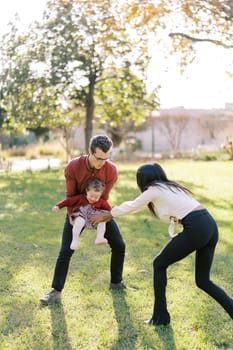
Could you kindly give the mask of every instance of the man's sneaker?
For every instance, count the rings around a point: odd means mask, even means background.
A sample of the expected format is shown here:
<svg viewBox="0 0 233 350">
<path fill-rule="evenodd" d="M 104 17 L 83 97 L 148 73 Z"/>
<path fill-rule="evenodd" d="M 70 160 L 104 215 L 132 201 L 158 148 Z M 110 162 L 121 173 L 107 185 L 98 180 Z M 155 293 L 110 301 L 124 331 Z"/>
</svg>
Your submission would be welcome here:
<svg viewBox="0 0 233 350">
<path fill-rule="evenodd" d="M 41 298 L 40 299 L 41 304 L 47 306 L 48 304 L 52 304 L 53 303 L 61 298 L 61 292 L 58 291 L 54 289 L 51 290 L 51 291 L 46 294 Z"/>
<path fill-rule="evenodd" d="M 127 288 L 123 281 L 119 282 L 121 283 L 110 283 L 109 288 L 111 290 L 123 290 Z"/>
</svg>

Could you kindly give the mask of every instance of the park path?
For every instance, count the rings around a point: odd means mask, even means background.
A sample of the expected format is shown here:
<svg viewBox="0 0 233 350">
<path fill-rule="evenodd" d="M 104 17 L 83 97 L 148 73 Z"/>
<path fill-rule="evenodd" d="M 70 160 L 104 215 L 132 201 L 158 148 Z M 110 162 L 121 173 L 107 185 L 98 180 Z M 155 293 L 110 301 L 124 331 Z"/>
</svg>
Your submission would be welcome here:
<svg viewBox="0 0 233 350">
<path fill-rule="evenodd" d="M 19 160 L 14 160 L 9 163 L 5 169 L 5 170 L 12 171 L 23 171 L 28 170 L 32 171 L 37 170 L 43 170 L 53 168 L 57 168 L 61 166 L 61 160 L 57 158 L 41 158 L 43 159 Z"/>
</svg>

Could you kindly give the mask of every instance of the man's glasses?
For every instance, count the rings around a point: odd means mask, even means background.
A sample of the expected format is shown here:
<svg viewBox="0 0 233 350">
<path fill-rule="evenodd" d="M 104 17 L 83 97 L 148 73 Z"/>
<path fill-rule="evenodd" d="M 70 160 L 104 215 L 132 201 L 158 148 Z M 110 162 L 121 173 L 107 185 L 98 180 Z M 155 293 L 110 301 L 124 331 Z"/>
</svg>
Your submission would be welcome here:
<svg viewBox="0 0 233 350">
<path fill-rule="evenodd" d="M 104 162 L 110 159 L 110 157 L 104 159 L 96 156 L 93 152 L 92 154 L 95 158 L 96 160 L 100 162 Z"/>
</svg>

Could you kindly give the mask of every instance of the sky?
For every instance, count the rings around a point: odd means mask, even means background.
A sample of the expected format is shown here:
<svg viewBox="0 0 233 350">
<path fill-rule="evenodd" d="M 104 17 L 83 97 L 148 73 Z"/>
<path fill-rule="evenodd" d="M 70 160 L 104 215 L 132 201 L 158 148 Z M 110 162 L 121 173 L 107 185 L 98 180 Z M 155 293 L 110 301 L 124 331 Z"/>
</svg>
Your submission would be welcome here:
<svg viewBox="0 0 233 350">
<path fill-rule="evenodd" d="M 233 103 L 233 78 L 231 79 L 227 76 L 226 72 L 232 62 L 232 50 L 225 50 L 210 44 L 202 44 L 198 44 L 198 50 L 197 61 L 187 67 L 184 75 L 180 76 L 180 70 L 175 61 L 174 55 L 170 58 L 169 62 L 165 61 L 162 52 L 157 52 L 150 67 L 149 76 L 151 86 L 161 85 L 159 96 L 161 103 L 161 108 L 170 108 L 180 106 L 187 108 L 224 108 L 225 103 Z M 6 31 L 6 25 L 12 20 L 14 20 L 14 16 L 17 11 L 21 20 L 26 25 L 31 21 L 41 19 L 46 2 L 46 0 L 6 0 L 2 6 L 0 13 L 0 32 Z M 230 70 L 233 71 L 233 65 Z"/>
<path fill-rule="evenodd" d="M 38 20 L 42 18 L 44 7 L 45 9 L 46 0 L 9 0 L 3 1 L 5 0 L 0 0 L 2 7 L 1 5 L 0 18 L 0 30 L 4 29 L 7 23 L 14 19 L 14 16 L 16 12 L 18 13 L 20 18 L 22 22 L 29 23 L 29 22 L 34 20 Z"/>
<path fill-rule="evenodd" d="M 207 44 L 201 43 L 197 45 L 197 58 L 194 63 L 190 64 L 186 69 L 183 75 L 180 74 L 180 69 L 176 61 L 175 56 L 172 56 L 168 62 L 164 61 L 164 56 L 156 56 L 150 70 L 150 78 L 154 84 L 159 83 L 162 87 L 160 91 L 160 98 L 162 103 L 162 107 L 167 108 L 178 106 L 183 106 L 186 108 L 224 108 L 225 103 L 233 103 L 233 79 L 227 75 L 227 71 L 233 72 L 233 54 L 232 50 L 227 50 L 209 43 Z"/>
</svg>

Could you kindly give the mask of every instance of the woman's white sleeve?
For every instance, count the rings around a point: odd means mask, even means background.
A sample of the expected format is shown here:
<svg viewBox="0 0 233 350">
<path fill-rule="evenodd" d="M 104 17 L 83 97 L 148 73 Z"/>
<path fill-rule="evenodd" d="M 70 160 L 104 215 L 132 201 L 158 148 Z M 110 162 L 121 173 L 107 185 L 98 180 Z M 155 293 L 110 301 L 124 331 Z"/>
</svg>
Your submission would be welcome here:
<svg viewBox="0 0 233 350">
<path fill-rule="evenodd" d="M 144 192 L 139 196 L 137 197 L 132 201 L 128 201 L 124 202 L 118 206 L 114 206 L 111 211 L 111 213 L 113 217 L 117 217 L 125 215 L 131 213 L 135 213 L 141 211 L 147 207 L 147 204 L 155 199 L 155 194 L 151 187 L 149 189 Z"/>
</svg>

